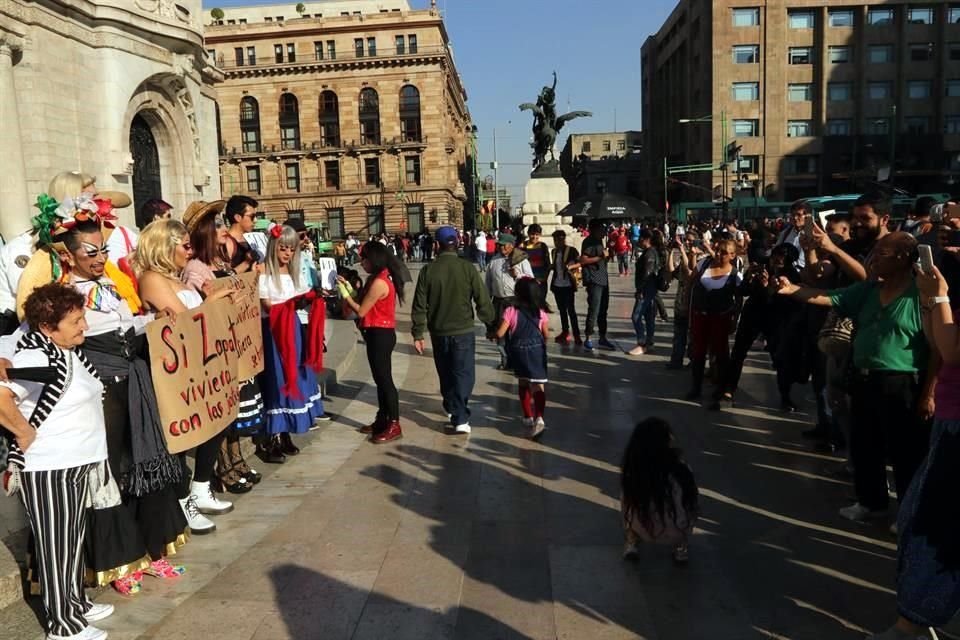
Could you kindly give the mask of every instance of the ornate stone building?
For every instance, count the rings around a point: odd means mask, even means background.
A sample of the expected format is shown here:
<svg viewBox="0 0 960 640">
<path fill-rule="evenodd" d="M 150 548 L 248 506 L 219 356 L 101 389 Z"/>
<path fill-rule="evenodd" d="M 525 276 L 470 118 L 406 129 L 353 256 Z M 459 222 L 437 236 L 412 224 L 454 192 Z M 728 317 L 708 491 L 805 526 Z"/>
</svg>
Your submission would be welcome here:
<svg viewBox="0 0 960 640">
<path fill-rule="evenodd" d="M 137 204 L 150 197 L 162 197 L 181 211 L 191 200 L 218 198 L 221 190 L 215 174 L 217 161 L 214 85 L 223 77 L 204 53 L 202 35 L 201 0 L 0 0 L 0 182 L 0 231 L 6 238 L 25 230 L 35 210 L 31 206 L 53 175 L 66 170 L 79 170 L 96 176 L 99 188 L 128 192 Z M 123 211 L 127 224 L 133 224 L 133 211 Z"/>
<path fill-rule="evenodd" d="M 466 93 L 455 65 L 444 24 L 436 8 L 411 10 L 406 0 L 348 0 L 305 3 L 303 15 L 295 13 L 292 4 L 224 9 L 224 16 L 206 29 L 206 48 L 226 77 L 218 89 L 221 177 L 223 194 L 244 193 L 257 198 L 265 215 L 278 220 L 292 213 L 326 225 L 334 238 L 351 231 L 362 233 L 412 231 L 448 222 L 462 226 L 464 209 L 471 210 L 471 119 L 466 104 Z"/>
</svg>

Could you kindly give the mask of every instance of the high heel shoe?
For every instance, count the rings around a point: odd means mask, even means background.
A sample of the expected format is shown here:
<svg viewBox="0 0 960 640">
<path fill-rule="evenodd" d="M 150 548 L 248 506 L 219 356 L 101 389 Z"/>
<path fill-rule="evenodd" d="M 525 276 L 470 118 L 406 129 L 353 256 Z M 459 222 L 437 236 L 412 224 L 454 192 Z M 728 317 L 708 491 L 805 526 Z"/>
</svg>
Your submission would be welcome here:
<svg viewBox="0 0 960 640">
<path fill-rule="evenodd" d="M 294 444 L 288 432 L 282 432 L 277 437 L 279 442 L 278 447 L 280 451 L 283 455 L 290 456 L 296 455 L 300 453 L 300 449 Z"/>
<path fill-rule="evenodd" d="M 223 477 L 215 477 L 211 479 L 211 489 L 216 492 L 221 493 L 225 491 L 235 494 L 241 494 L 249 492 L 253 489 L 253 484 L 236 472 L 232 471 Z"/>
<path fill-rule="evenodd" d="M 262 474 L 251 468 L 247 468 L 249 469 L 245 472 L 241 472 L 241 477 L 245 479 L 249 483 L 253 485 L 259 484 L 262 479 Z"/>
<path fill-rule="evenodd" d="M 285 462 L 286 458 L 276 445 L 274 439 L 270 439 L 263 442 L 257 442 L 256 454 L 263 462 L 273 464 L 281 464 Z"/>
</svg>

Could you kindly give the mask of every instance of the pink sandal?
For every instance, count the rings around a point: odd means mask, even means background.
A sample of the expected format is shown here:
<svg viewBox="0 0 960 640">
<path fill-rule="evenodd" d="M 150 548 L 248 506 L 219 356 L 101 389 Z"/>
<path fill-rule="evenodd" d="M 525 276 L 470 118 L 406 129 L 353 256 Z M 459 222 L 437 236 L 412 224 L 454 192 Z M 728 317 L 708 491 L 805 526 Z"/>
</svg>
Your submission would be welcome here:
<svg viewBox="0 0 960 640">
<path fill-rule="evenodd" d="M 111 586 L 120 594 L 126 596 L 137 594 L 141 591 L 142 572 L 137 572 L 111 582 Z"/>
<path fill-rule="evenodd" d="M 152 562 L 144 572 L 147 575 L 158 578 L 177 578 L 181 576 L 185 573 L 185 568 L 179 565 L 175 566 L 170 564 L 165 557 Z"/>
</svg>

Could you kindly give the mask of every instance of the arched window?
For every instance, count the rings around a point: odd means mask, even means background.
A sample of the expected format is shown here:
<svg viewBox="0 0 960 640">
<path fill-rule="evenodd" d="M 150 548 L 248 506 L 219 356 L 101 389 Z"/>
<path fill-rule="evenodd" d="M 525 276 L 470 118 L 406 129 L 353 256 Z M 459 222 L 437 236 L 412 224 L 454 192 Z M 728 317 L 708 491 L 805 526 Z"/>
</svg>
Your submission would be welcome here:
<svg viewBox="0 0 960 640">
<path fill-rule="evenodd" d="M 279 123 L 281 135 L 281 149 L 286 150 L 295 150 L 300 148 L 300 136 L 299 111 L 297 98 L 291 93 L 285 93 L 280 96 L 279 111 Z"/>
<path fill-rule="evenodd" d="M 241 100 L 240 111 L 240 122 L 242 138 L 242 148 L 244 152 L 259 152 L 261 149 L 261 135 L 260 130 L 259 107 L 257 101 L 252 97 L 247 96 Z"/>
<path fill-rule="evenodd" d="M 416 87 L 410 85 L 406 85 L 401 89 L 400 96 L 399 112 L 401 128 L 401 136 L 403 142 L 421 142 L 421 125 L 420 102 L 420 94 Z"/>
<path fill-rule="evenodd" d="M 332 90 L 325 90 L 320 94 L 319 103 L 319 119 L 321 142 L 321 147 L 340 147 L 340 139 L 339 108 L 337 95 Z"/>
<path fill-rule="evenodd" d="M 377 92 L 371 88 L 365 88 L 360 92 L 359 109 L 359 116 L 361 140 L 361 145 L 380 145 L 380 126 L 379 97 Z"/>
</svg>

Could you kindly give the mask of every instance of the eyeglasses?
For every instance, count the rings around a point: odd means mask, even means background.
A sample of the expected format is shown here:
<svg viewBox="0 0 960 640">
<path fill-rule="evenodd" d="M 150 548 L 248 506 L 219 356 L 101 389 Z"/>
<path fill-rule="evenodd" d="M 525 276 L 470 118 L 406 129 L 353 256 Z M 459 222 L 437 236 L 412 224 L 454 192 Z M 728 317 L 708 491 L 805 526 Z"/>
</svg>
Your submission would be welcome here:
<svg viewBox="0 0 960 640">
<path fill-rule="evenodd" d="M 298 232 L 298 236 L 300 240 L 302 240 L 306 239 L 307 235 L 307 233 L 305 232 Z"/>
</svg>

